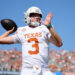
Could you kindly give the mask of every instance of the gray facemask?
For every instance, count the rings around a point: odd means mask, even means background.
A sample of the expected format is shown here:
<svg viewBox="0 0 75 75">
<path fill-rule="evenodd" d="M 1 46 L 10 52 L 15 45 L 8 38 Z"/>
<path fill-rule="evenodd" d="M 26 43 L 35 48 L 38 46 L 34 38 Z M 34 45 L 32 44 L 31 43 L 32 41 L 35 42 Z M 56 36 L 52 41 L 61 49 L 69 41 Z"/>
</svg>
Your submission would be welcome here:
<svg viewBox="0 0 75 75">
<path fill-rule="evenodd" d="M 41 23 L 39 22 L 31 22 L 30 24 L 33 26 L 40 26 Z"/>
</svg>

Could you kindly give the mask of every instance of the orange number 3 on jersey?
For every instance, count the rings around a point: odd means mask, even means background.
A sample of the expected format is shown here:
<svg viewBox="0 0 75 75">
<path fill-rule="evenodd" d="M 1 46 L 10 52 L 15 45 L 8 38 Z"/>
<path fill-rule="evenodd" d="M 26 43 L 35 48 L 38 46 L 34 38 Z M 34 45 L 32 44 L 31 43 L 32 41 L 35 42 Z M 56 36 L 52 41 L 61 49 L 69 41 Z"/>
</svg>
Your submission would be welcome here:
<svg viewBox="0 0 75 75">
<path fill-rule="evenodd" d="M 38 39 L 36 38 L 31 38 L 27 41 L 30 43 L 31 41 L 35 41 L 35 44 L 32 44 L 32 47 L 35 47 L 37 49 L 34 51 L 30 50 L 27 52 L 31 55 L 40 53 L 39 52 L 39 50 Z"/>
</svg>

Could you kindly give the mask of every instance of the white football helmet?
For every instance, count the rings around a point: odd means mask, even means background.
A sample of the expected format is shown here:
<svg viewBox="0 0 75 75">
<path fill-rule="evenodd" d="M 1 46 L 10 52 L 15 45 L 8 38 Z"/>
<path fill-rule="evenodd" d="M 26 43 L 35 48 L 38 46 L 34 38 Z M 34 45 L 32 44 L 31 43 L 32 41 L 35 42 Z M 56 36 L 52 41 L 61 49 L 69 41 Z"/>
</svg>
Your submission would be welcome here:
<svg viewBox="0 0 75 75">
<path fill-rule="evenodd" d="M 41 10 L 37 7 L 33 7 L 29 8 L 24 14 L 25 14 L 25 22 L 29 25 L 38 26 L 42 23 L 38 22 L 31 22 L 30 14 L 35 13 L 39 14 L 42 19 L 42 14 Z"/>
</svg>

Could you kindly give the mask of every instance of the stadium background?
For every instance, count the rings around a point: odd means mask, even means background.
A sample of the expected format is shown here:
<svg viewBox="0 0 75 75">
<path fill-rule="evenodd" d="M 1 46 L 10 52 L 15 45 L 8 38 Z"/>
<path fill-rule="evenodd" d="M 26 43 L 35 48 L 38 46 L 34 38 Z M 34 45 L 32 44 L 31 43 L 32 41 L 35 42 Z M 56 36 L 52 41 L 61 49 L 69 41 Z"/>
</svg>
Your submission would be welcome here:
<svg viewBox="0 0 75 75">
<path fill-rule="evenodd" d="M 23 26 L 25 26 L 24 19 L 24 11 L 25 11 L 31 6 L 38 6 L 42 11 L 44 16 L 43 19 L 44 20 L 47 14 L 48 14 L 51 10 L 53 14 L 52 25 L 53 25 L 55 29 L 61 37 L 63 41 L 63 46 L 60 48 L 55 47 L 54 45 L 50 44 L 50 57 L 49 66 L 51 71 L 56 73 L 57 71 L 57 75 L 62 75 L 62 72 L 63 74 L 63 75 L 75 75 L 75 33 L 74 35 L 75 29 L 75 0 L 60 0 L 62 1 L 58 0 L 57 1 L 51 0 L 38 0 L 40 1 L 36 0 L 0 0 L 0 20 L 6 18 L 12 19 L 17 23 L 18 27 Z M 15 45 L 0 45 L 0 75 L 16 75 L 20 74 L 21 65 L 21 46 L 17 44 L 13 44 Z M 0 35 L 2 35 L 5 31 L 0 24 Z M 68 73 L 66 74 L 64 74 L 64 73 Z M 18 60 L 19 58 L 20 60 Z"/>
<path fill-rule="evenodd" d="M 57 50 L 55 51 L 52 47 L 50 50 L 49 65 L 49 67 L 52 72 L 57 73 L 57 75 L 61 75 L 60 74 L 62 75 L 63 72 L 69 73 L 67 72 L 74 73 L 75 73 L 75 51 L 61 50 L 62 51 Z M 22 57 L 21 56 L 22 52 L 21 51 L 16 49 L 16 47 L 12 50 L 6 50 L 8 49 L 2 50 L 0 48 L 0 75 L 20 75 L 21 67 Z"/>
</svg>

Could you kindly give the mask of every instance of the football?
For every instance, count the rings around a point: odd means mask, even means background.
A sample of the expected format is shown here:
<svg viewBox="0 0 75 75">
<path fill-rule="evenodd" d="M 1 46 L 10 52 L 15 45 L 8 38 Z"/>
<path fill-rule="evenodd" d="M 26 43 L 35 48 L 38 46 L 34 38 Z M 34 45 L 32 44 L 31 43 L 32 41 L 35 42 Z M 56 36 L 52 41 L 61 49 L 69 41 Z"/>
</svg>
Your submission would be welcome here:
<svg viewBox="0 0 75 75">
<path fill-rule="evenodd" d="M 14 27 L 13 33 L 14 32 L 17 30 L 17 26 L 15 22 L 13 20 L 9 19 L 2 19 L 1 22 L 2 27 L 7 30 L 7 31 L 12 29 Z"/>
</svg>

